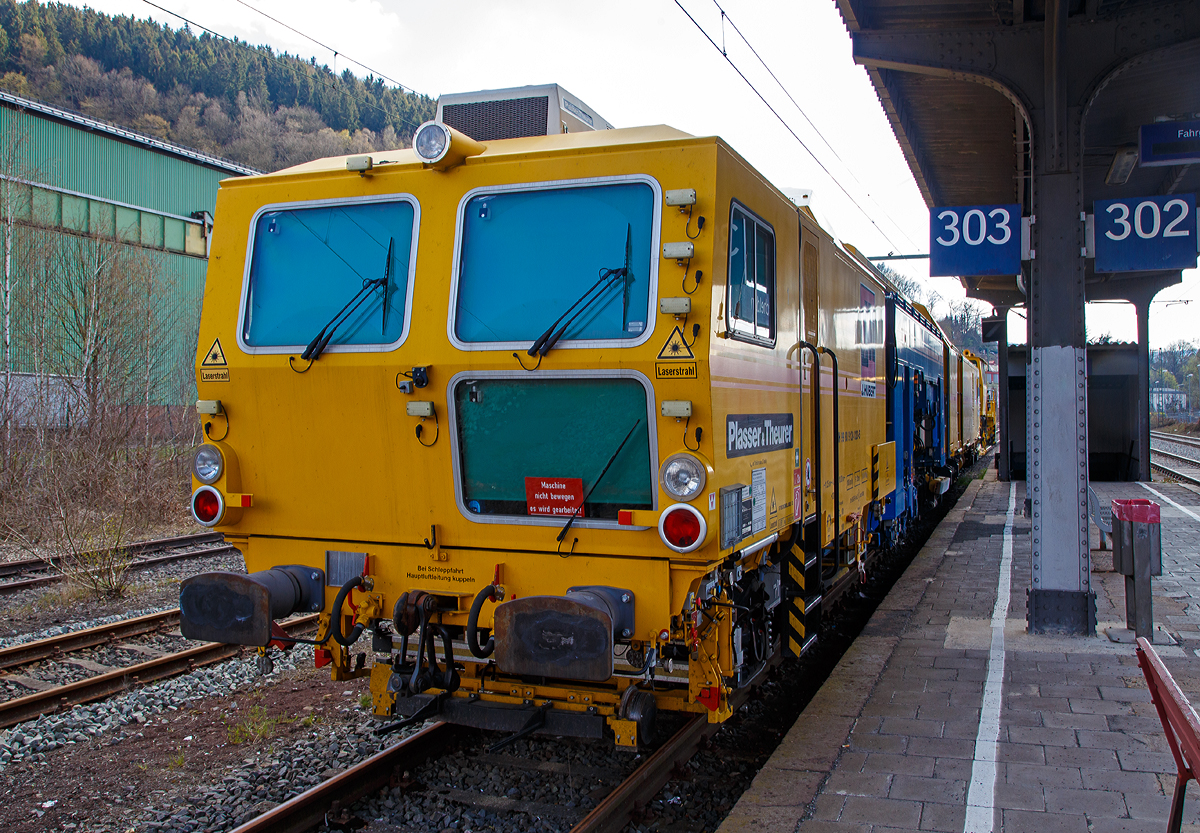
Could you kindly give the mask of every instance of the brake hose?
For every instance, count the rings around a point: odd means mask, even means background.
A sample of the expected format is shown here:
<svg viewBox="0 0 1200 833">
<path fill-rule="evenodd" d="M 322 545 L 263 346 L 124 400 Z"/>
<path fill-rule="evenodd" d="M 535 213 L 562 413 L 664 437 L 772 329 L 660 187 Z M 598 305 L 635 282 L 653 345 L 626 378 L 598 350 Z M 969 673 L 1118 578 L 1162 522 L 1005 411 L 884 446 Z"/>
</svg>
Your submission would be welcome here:
<svg viewBox="0 0 1200 833">
<path fill-rule="evenodd" d="M 496 588 L 495 584 L 489 584 L 478 593 L 473 602 L 468 617 L 466 631 L 467 645 L 472 655 L 481 659 L 485 659 L 493 653 L 494 647 L 494 636 L 490 636 L 486 645 L 480 647 L 478 633 L 478 620 L 485 600 L 490 599 L 495 600 Z"/>
<path fill-rule="evenodd" d="M 331 617 L 331 632 L 334 639 L 344 647 L 350 647 L 361 635 L 364 627 L 361 622 L 356 622 L 349 636 L 343 635 L 341 628 L 341 612 L 342 606 L 351 590 L 362 585 L 362 576 L 355 576 L 342 585 L 334 601 Z"/>
</svg>

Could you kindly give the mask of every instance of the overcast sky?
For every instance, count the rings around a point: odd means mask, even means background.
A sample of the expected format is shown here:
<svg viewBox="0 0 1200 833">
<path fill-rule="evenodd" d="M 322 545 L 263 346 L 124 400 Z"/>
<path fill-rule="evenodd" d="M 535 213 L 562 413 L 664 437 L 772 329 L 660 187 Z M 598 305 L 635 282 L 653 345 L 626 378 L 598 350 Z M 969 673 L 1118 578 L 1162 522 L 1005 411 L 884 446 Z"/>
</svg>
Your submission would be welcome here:
<svg viewBox="0 0 1200 833">
<path fill-rule="evenodd" d="M 551 0 L 430 2 L 416 3 L 393 0 L 245 0 L 155 0 L 156 4 L 221 33 L 287 51 L 364 74 L 347 56 L 402 84 L 426 95 L 558 82 L 617 127 L 664 123 L 696 135 L 720 135 L 780 188 L 813 188 L 815 210 L 828 229 L 869 255 L 928 252 L 928 213 L 864 69 L 852 62 L 849 37 L 832 0 L 720 0 L 726 21 L 712 0 L 642 0 L 615 0 L 602 4 L 577 4 Z M 1151 311 L 1151 345 L 1155 348 L 1200 335 L 1200 270 L 1189 270 L 1181 286 L 1161 292 Z M 1136 340 L 1133 308 L 1123 304 L 1092 304 L 1088 312 L 1089 337 L 1108 333 L 1118 340 Z M 141 0 L 66 0 L 110 13 L 147 17 L 177 27 L 182 22 Z M 946 298 L 965 297 L 955 278 L 928 278 L 926 261 L 899 261 L 892 264 Z M 339 57 L 253 11 L 259 9 L 341 53 Z M 739 69 L 787 123 L 786 128 L 738 74 Z M 1020 341 L 1025 322 L 1014 315 L 1009 321 L 1012 341 Z M 728 62 L 685 13 L 685 9 L 729 56 Z M 766 64 L 768 71 L 738 35 L 738 29 Z M 825 139 L 805 120 L 791 96 Z M 791 132 L 814 152 L 819 164 Z"/>
</svg>

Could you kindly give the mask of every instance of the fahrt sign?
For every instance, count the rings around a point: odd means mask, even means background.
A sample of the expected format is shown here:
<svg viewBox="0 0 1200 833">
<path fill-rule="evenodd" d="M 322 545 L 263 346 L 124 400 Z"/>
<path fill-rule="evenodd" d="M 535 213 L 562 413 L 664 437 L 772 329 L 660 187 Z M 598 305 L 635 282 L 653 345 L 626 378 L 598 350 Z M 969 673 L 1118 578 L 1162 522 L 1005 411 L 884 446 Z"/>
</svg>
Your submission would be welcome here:
<svg viewBox="0 0 1200 833">
<path fill-rule="evenodd" d="M 1016 204 L 932 208 L 930 216 L 930 276 L 993 275 L 1015 275 L 1021 272 L 1021 206 Z"/>
<path fill-rule="evenodd" d="M 1146 167 L 1184 165 L 1200 162 L 1200 121 L 1188 121 L 1186 122 L 1164 122 L 1141 126 L 1139 133 L 1139 166 Z"/>
</svg>

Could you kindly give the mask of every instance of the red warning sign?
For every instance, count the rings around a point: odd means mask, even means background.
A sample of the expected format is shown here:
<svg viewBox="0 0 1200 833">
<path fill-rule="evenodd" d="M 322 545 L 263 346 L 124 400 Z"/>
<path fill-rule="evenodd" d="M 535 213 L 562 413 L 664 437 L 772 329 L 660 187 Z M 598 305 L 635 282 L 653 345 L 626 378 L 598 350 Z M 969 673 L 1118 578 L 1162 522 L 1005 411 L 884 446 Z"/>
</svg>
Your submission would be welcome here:
<svg viewBox="0 0 1200 833">
<path fill-rule="evenodd" d="M 528 515 L 569 517 L 580 507 L 579 516 L 583 517 L 585 511 L 581 508 L 583 501 L 583 479 L 576 478 L 526 477 L 525 481 Z"/>
</svg>

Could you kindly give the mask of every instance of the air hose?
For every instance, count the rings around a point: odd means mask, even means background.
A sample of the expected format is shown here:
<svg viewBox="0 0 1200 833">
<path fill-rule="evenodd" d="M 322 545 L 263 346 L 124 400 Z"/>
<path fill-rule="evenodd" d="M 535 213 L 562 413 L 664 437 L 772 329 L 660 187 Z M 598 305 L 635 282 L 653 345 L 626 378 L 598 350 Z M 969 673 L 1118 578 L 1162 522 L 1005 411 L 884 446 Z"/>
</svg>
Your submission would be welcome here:
<svg viewBox="0 0 1200 833">
<path fill-rule="evenodd" d="M 472 655 L 481 659 L 485 659 L 493 653 L 494 647 L 494 636 L 489 638 L 485 646 L 479 646 L 478 625 L 478 620 L 485 600 L 490 599 L 494 600 L 496 595 L 496 588 L 495 584 L 488 584 L 478 593 L 473 602 L 468 617 L 466 631 L 467 645 Z"/>
<path fill-rule="evenodd" d="M 335 599 L 331 615 L 331 633 L 336 642 L 345 647 L 351 646 L 361 635 L 364 628 L 362 622 L 356 622 L 353 629 L 348 636 L 343 634 L 341 628 L 341 612 L 342 606 L 350 592 L 363 584 L 361 576 L 355 576 L 342 585 Z"/>
</svg>

